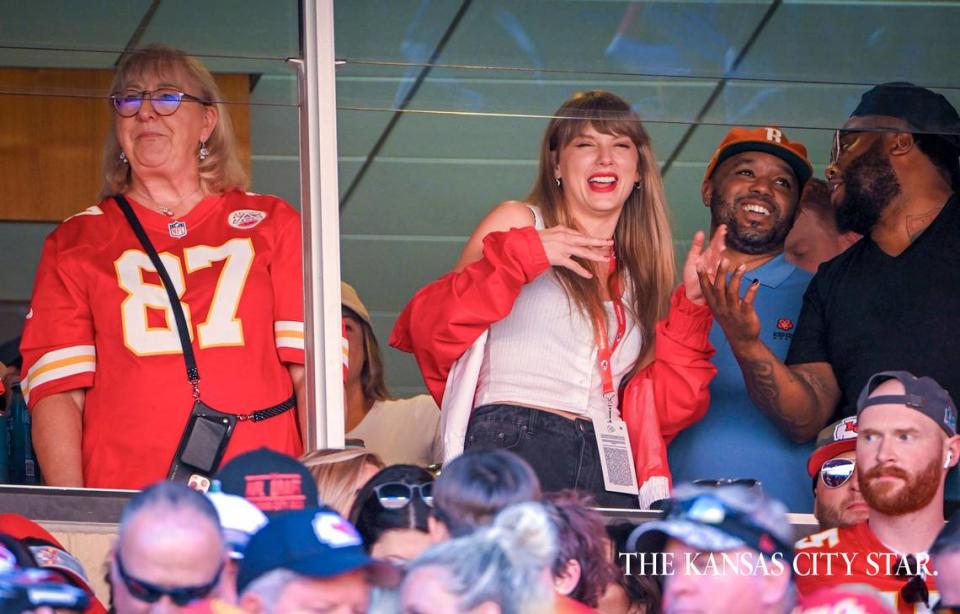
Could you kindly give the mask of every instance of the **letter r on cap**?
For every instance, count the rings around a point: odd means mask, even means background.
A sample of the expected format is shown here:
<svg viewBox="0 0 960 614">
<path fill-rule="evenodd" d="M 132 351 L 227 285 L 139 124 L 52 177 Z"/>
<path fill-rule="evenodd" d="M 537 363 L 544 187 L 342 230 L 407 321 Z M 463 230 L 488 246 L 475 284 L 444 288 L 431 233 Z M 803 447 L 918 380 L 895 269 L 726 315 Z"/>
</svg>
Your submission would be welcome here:
<svg viewBox="0 0 960 614">
<path fill-rule="evenodd" d="M 773 128 L 766 128 L 766 135 L 768 141 L 772 141 L 779 144 L 781 143 L 782 134 L 780 130 Z"/>
</svg>

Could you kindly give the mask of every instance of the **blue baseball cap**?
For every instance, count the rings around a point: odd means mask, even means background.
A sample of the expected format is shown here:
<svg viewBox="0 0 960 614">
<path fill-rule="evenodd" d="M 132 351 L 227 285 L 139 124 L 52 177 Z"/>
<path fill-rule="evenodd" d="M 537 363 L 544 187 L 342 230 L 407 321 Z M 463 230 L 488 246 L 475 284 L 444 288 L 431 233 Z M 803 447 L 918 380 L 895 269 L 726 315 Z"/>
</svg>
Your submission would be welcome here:
<svg viewBox="0 0 960 614">
<path fill-rule="evenodd" d="M 924 376 L 918 377 L 906 371 L 882 371 L 871 376 L 862 390 L 857 402 L 857 412 L 858 418 L 866 408 L 876 405 L 893 404 L 900 404 L 926 415 L 945 431 L 948 437 L 957 436 L 958 418 L 957 409 L 949 393 L 932 378 Z M 886 395 L 870 396 L 881 383 L 892 379 L 899 381 L 904 386 L 904 395 Z"/>
<path fill-rule="evenodd" d="M 401 578 L 401 571 L 390 563 L 371 558 L 365 550 L 361 537 L 353 525 L 333 510 L 325 507 L 317 509 L 294 511 L 272 517 L 267 524 L 251 537 L 245 549 L 237 579 L 237 593 L 242 593 L 250 583 L 266 573 L 279 569 L 285 569 L 307 577 L 326 579 L 357 570 L 366 570 L 371 583 L 376 586 L 396 586 Z"/>
</svg>

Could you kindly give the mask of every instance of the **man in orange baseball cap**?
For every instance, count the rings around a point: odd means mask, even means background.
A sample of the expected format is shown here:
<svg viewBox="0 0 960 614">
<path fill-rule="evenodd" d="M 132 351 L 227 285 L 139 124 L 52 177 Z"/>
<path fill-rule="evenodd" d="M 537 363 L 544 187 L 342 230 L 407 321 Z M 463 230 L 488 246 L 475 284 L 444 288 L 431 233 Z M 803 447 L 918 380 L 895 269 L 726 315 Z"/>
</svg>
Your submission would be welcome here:
<svg viewBox="0 0 960 614">
<path fill-rule="evenodd" d="M 719 371 L 710 386 L 711 406 L 703 419 L 678 435 L 669 448 L 670 466 L 675 482 L 702 480 L 761 481 L 764 491 L 785 503 L 793 512 L 810 512 L 814 503 L 804 468 L 813 446 L 795 444 L 773 421 L 750 401 L 740 366 L 732 350 L 741 332 L 729 326 L 728 314 L 743 300 L 752 302 L 758 316 L 753 323 L 762 338 L 781 358 L 786 355 L 801 308 L 803 294 L 812 275 L 784 259 L 784 241 L 794 221 L 803 187 L 814 173 L 804 145 L 790 139 L 782 130 L 774 126 L 755 128 L 732 128 L 709 160 L 701 187 L 702 202 L 710 209 L 713 232 L 726 231 L 724 257 L 716 287 L 703 288 L 715 319 L 709 338 L 717 353 L 713 360 Z"/>
</svg>

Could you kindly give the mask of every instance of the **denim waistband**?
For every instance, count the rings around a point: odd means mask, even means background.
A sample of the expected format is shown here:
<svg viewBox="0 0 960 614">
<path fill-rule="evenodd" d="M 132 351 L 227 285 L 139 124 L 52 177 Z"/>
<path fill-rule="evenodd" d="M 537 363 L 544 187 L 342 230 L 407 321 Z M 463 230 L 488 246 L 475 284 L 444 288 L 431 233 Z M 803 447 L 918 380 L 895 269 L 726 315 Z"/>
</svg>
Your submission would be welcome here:
<svg viewBox="0 0 960 614">
<path fill-rule="evenodd" d="M 593 421 L 583 418 L 570 419 L 552 412 L 510 404 L 491 404 L 481 406 L 474 409 L 470 417 L 471 422 L 477 420 L 512 423 L 525 426 L 532 430 L 541 429 L 555 432 L 568 433 L 573 432 L 594 434 Z"/>
</svg>

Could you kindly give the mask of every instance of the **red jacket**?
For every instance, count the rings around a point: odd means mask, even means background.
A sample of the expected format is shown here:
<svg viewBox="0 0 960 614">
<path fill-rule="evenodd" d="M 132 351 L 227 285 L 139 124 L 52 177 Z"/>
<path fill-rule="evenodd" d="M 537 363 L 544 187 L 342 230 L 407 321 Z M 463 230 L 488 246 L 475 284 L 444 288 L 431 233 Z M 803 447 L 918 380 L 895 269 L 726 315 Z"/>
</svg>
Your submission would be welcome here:
<svg viewBox="0 0 960 614">
<path fill-rule="evenodd" d="M 450 368 L 491 324 L 507 316 L 524 285 L 549 269 L 549 264 L 537 231 L 532 227 L 489 233 L 484 240 L 483 258 L 459 271 L 449 273 L 417 292 L 398 318 L 389 340 L 391 346 L 415 355 L 426 385 L 437 402 L 441 405 Z M 676 434 L 703 417 L 709 404 L 709 384 L 717 370 L 709 360 L 715 352 L 708 340 L 712 319 L 708 307 L 696 305 L 687 299 L 681 285 L 672 295 L 669 316 L 656 325 L 654 360 L 635 375 L 622 390 L 621 414 L 627 425 L 633 449 L 642 502 L 649 503 L 656 498 L 644 497 L 643 486 L 648 484 L 651 497 L 667 497 L 670 476 L 667 464 L 666 446 Z"/>
</svg>

